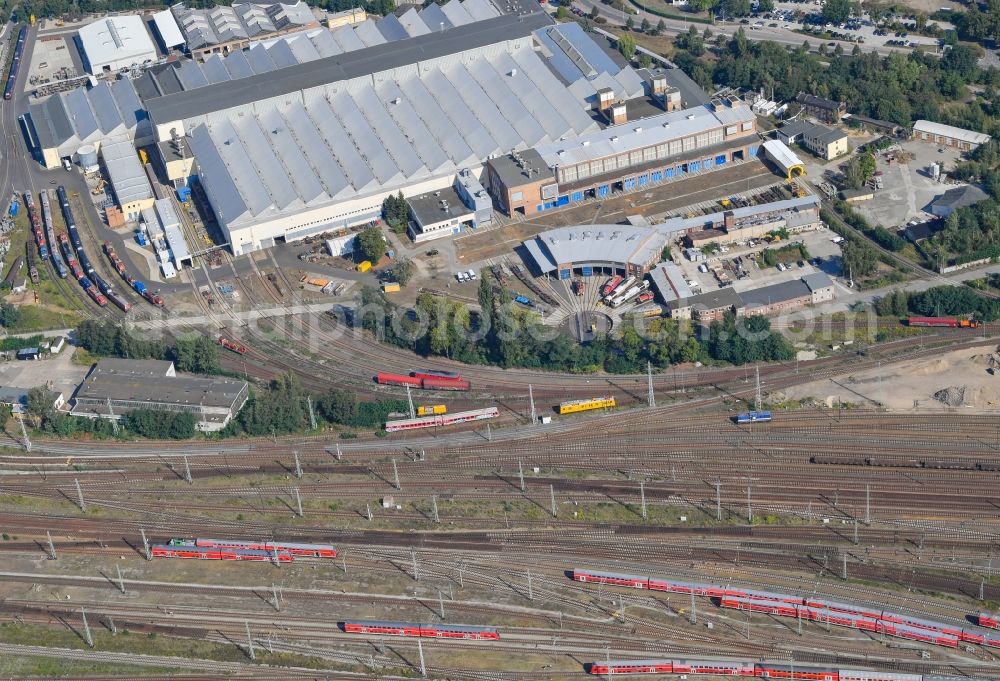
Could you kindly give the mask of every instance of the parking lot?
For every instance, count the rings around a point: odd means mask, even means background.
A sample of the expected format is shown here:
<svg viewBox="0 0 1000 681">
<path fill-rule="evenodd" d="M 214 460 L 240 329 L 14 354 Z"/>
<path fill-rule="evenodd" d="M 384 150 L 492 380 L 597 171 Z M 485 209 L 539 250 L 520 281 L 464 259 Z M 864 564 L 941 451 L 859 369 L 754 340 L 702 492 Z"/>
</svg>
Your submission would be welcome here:
<svg viewBox="0 0 1000 681">
<path fill-rule="evenodd" d="M 821 12 L 821 0 L 803 0 L 799 2 L 776 2 L 774 11 L 740 21 L 751 31 L 767 27 L 810 32 L 822 39 L 834 39 L 872 46 L 887 45 L 901 47 L 925 46 L 936 50 L 938 46 L 938 39 L 911 33 L 907 30 L 898 32 L 879 28 L 872 20 L 867 12 L 849 22 L 839 25 L 815 23 L 806 23 L 807 16 Z M 943 29 L 953 28 L 950 23 L 934 21 Z M 912 20 L 901 17 L 901 24 L 913 24 Z"/>
<path fill-rule="evenodd" d="M 723 245 L 722 250 L 700 262 L 694 262 L 681 255 L 679 248 L 673 248 L 674 259 L 684 273 L 687 280 L 694 283 L 695 293 L 711 291 L 730 284 L 739 292 L 797 279 L 820 270 L 832 277 L 841 275 L 840 248 L 833 240 L 837 235 L 826 227 L 820 229 L 793 234 L 787 242 L 768 243 L 762 240 L 741 242 Z M 785 270 L 760 264 L 756 256 L 766 248 L 776 249 L 786 245 L 802 243 L 808 252 L 809 260 L 794 259 Z M 720 270 L 730 281 L 722 284 L 712 270 Z"/>
</svg>

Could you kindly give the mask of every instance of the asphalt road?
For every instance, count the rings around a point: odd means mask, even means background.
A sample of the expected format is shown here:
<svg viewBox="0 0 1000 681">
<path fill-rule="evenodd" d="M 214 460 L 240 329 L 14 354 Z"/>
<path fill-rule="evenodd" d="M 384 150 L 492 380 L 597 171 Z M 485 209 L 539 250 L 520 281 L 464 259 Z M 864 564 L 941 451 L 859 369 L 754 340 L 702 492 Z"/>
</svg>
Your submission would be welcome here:
<svg viewBox="0 0 1000 681">
<path fill-rule="evenodd" d="M 763 41 L 768 40 L 779 44 L 798 47 L 807 41 L 815 48 L 822 44 L 833 42 L 841 44 L 845 52 L 850 53 L 856 44 L 848 41 L 825 40 L 815 36 L 807 36 L 788 29 L 764 27 L 751 29 L 749 25 L 743 25 L 736 21 L 718 22 L 710 26 L 706 24 L 660 17 L 638 9 L 638 14 L 632 15 L 637 26 L 645 17 L 655 26 L 662 19 L 666 26 L 666 34 L 675 35 L 689 30 L 692 25 L 700 32 L 709 27 L 715 35 L 722 34 L 729 38 L 742 26 L 748 39 L 755 41 Z M 604 4 L 601 0 L 573 0 L 573 5 L 582 9 L 585 13 L 589 13 L 594 6 L 598 7 L 602 16 L 611 24 L 619 26 L 624 25 L 629 16 Z M 864 51 L 875 52 L 883 56 L 896 52 L 909 52 L 910 48 L 900 48 L 881 45 L 866 44 L 857 45 Z"/>
</svg>

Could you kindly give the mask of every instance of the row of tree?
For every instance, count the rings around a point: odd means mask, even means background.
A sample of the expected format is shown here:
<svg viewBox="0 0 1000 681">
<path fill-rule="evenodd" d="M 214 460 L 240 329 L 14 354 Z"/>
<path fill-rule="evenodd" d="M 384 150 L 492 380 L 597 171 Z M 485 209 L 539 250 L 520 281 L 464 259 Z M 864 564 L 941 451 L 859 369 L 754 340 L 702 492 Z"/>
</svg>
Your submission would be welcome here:
<svg viewBox="0 0 1000 681">
<path fill-rule="evenodd" d="M 970 288 L 962 286 L 939 286 L 915 293 L 899 290 L 884 296 L 876 302 L 875 308 L 878 315 L 887 316 L 904 317 L 911 314 L 922 316 L 955 316 L 970 315 L 980 320 L 991 321 L 1000 317 L 1000 301 L 980 295 Z"/>
<path fill-rule="evenodd" d="M 810 53 L 807 42 L 795 50 L 769 41 L 751 42 L 741 28 L 718 51 L 718 58 L 714 64 L 697 59 L 704 46 L 694 39 L 698 31 L 680 34 L 674 43 L 680 51 L 674 59 L 691 77 L 709 90 L 716 83 L 774 93 L 778 101 L 793 99 L 801 91 L 847 103 L 852 112 L 906 126 L 918 118 L 934 120 L 994 134 L 1000 133 L 1000 125 L 993 114 L 1000 101 L 994 94 L 1000 83 L 1000 70 L 978 68 L 975 50 L 964 45 L 955 45 L 940 58 L 915 52 L 906 54 L 896 53 L 884 57 L 872 52 L 830 57 Z M 982 87 L 982 94 L 968 102 L 970 83 Z"/>
<path fill-rule="evenodd" d="M 218 374 L 221 370 L 219 358 L 219 346 L 211 338 L 201 335 L 178 338 L 172 346 L 159 339 L 150 340 L 137 338 L 122 326 L 114 323 L 91 320 L 86 320 L 77 327 L 75 334 L 77 344 L 91 353 L 100 356 L 139 359 L 169 360 L 174 362 L 178 371 L 208 374 Z"/>
<path fill-rule="evenodd" d="M 771 331 L 769 321 L 759 316 L 737 321 L 734 317 L 706 326 L 694 325 L 683 320 L 638 318 L 621 323 L 613 336 L 601 335 L 588 343 L 577 343 L 565 333 L 543 323 L 535 311 L 514 303 L 506 289 L 495 289 L 485 276 L 479 287 L 480 311 L 473 313 L 464 304 L 426 294 L 419 296 L 413 310 L 398 308 L 370 286 L 361 290 L 361 305 L 365 311 L 356 322 L 382 340 L 424 355 L 444 356 L 471 364 L 495 364 L 506 368 L 523 367 L 568 372 L 590 372 L 604 370 L 614 373 L 635 373 L 644 370 L 647 360 L 659 368 L 682 362 L 713 361 L 741 364 L 746 362 L 785 359 L 792 355 L 792 348 L 779 333 Z"/>
</svg>

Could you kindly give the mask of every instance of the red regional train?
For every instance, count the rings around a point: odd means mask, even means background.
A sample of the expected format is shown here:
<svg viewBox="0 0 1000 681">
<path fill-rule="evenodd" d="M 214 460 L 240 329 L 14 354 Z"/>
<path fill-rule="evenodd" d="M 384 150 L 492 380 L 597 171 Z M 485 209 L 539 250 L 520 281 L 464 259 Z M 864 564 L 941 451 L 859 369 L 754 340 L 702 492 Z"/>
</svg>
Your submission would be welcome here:
<svg viewBox="0 0 1000 681">
<path fill-rule="evenodd" d="M 499 414 L 497 407 L 490 407 L 481 409 L 437 415 L 392 421 L 387 421 L 385 427 L 386 432 L 395 432 L 434 427 L 453 425 L 461 423 L 497 418 Z"/>
<path fill-rule="evenodd" d="M 866 606 L 831 602 L 814 598 L 747 590 L 729 586 L 683 582 L 659 578 L 589 570 L 573 569 L 573 580 L 583 582 L 609 584 L 628 587 L 696 595 L 718 599 L 721 606 L 790 617 L 801 617 L 807 620 L 877 632 L 949 647 L 957 647 L 958 641 L 1000 648 L 1000 637 L 989 636 L 972 628 L 936 622 Z"/>
<path fill-rule="evenodd" d="M 207 538 L 196 538 L 193 543 L 197 547 L 258 550 L 267 552 L 273 555 L 274 551 L 288 553 L 293 556 L 314 557 L 334 558 L 338 555 L 336 548 L 330 545 L 305 543 L 281 542 L 262 542 L 239 540 L 213 539 Z"/>
<path fill-rule="evenodd" d="M 290 563 L 294 559 L 288 552 L 272 552 L 244 549 L 228 549 L 192 546 L 178 546 L 165 544 L 151 546 L 151 555 L 155 557 L 212 560 L 237 561 L 256 561 L 260 562 L 275 560 L 280 563 Z"/>
<path fill-rule="evenodd" d="M 495 628 L 475 625 L 443 624 L 423 624 L 399 622 L 370 620 L 349 620 L 342 623 L 344 631 L 348 633 L 364 633 L 427 638 L 443 638 L 489 640 L 499 640 L 500 636 Z"/>
<path fill-rule="evenodd" d="M 996 629 L 1000 629 L 1000 615 L 994 615 L 987 613 L 980 613 L 977 618 L 978 626 Z"/>
<path fill-rule="evenodd" d="M 771 663 L 758 663 L 740 660 L 723 660 L 719 661 L 693 660 L 651 659 L 643 660 L 601 661 L 590 663 L 588 670 L 592 675 L 649 674 L 704 674 L 716 676 L 736 676 L 778 679 L 796 679 L 818 681 L 932 681 L 934 677 L 917 674 L 847 669 L 833 669 L 818 667 Z"/>
<path fill-rule="evenodd" d="M 415 388 L 429 390 L 441 390 L 466 391 L 470 389 L 471 385 L 469 381 L 462 379 L 460 375 L 454 374 L 454 378 L 429 375 L 429 372 L 413 372 L 413 375 L 405 375 L 380 372 L 375 376 L 375 381 L 380 384 Z"/>
</svg>

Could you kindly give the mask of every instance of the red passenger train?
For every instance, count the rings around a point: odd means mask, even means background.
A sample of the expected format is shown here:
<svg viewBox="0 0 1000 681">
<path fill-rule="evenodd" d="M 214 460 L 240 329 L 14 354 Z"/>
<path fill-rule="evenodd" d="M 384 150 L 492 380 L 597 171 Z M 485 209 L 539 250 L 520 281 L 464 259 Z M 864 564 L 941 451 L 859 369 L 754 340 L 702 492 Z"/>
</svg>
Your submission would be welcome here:
<svg viewBox="0 0 1000 681">
<path fill-rule="evenodd" d="M 294 559 L 288 552 L 270 552 L 257 550 L 239 549 L 230 549 L 190 546 L 182 546 L 165 544 L 151 546 L 151 556 L 156 557 L 209 560 L 238 561 L 254 561 L 261 562 L 275 560 L 280 563 L 290 563 Z"/>
<path fill-rule="evenodd" d="M 573 569 L 573 579 L 580 582 L 608 584 L 626 587 L 704 596 L 717 599 L 721 607 L 796 618 L 863 630 L 954 648 L 959 641 L 1000 648 L 1000 636 L 994 637 L 972 628 L 932 621 L 868 606 L 833 602 L 816 598 L 741 589 L 737 587 L 684 582 L 662 578 L 591 570 Z M 988 615 L 981 615 L 978 621 L 985 627 L 996 621 Z"/>
<path fill-rule="evenodd" d="M 650 659 L 642 660 L 597 661 L 590 664 L 588 670 L 591 675 L 610 676 L 629 674 L 703 674 L 715 676 L 733 676 L 778 679 L 798 679 L 810 681 L 931 681 L 934 677 L 924 676 L 919 674 L 832 668 L 736 660 L 694 660 Z"/>
<path fill-rule="evenodd" d="M 293 556 L 314 557 L 334 558 L 338 555 L 336 548 L 330 545 L 306 543 L 280 542 L 264 542 L 237 540 L 200 538 L 193 540 L 196 547 L 257 550 L 267 552 L 271 554 L 276 551 L 280 553 L 288 553 Z"/>
<path fill-rule="evenodd" d="M 342 623 L 344 631 L 348 633 L 362 633 L 429 638 L 442 638 L 488 640 L 499 640 L 500 636 L 495 628 L 475 625 L 445 624 L 425 624 L 371 620 L 349 620 Z"/>
</svg>

